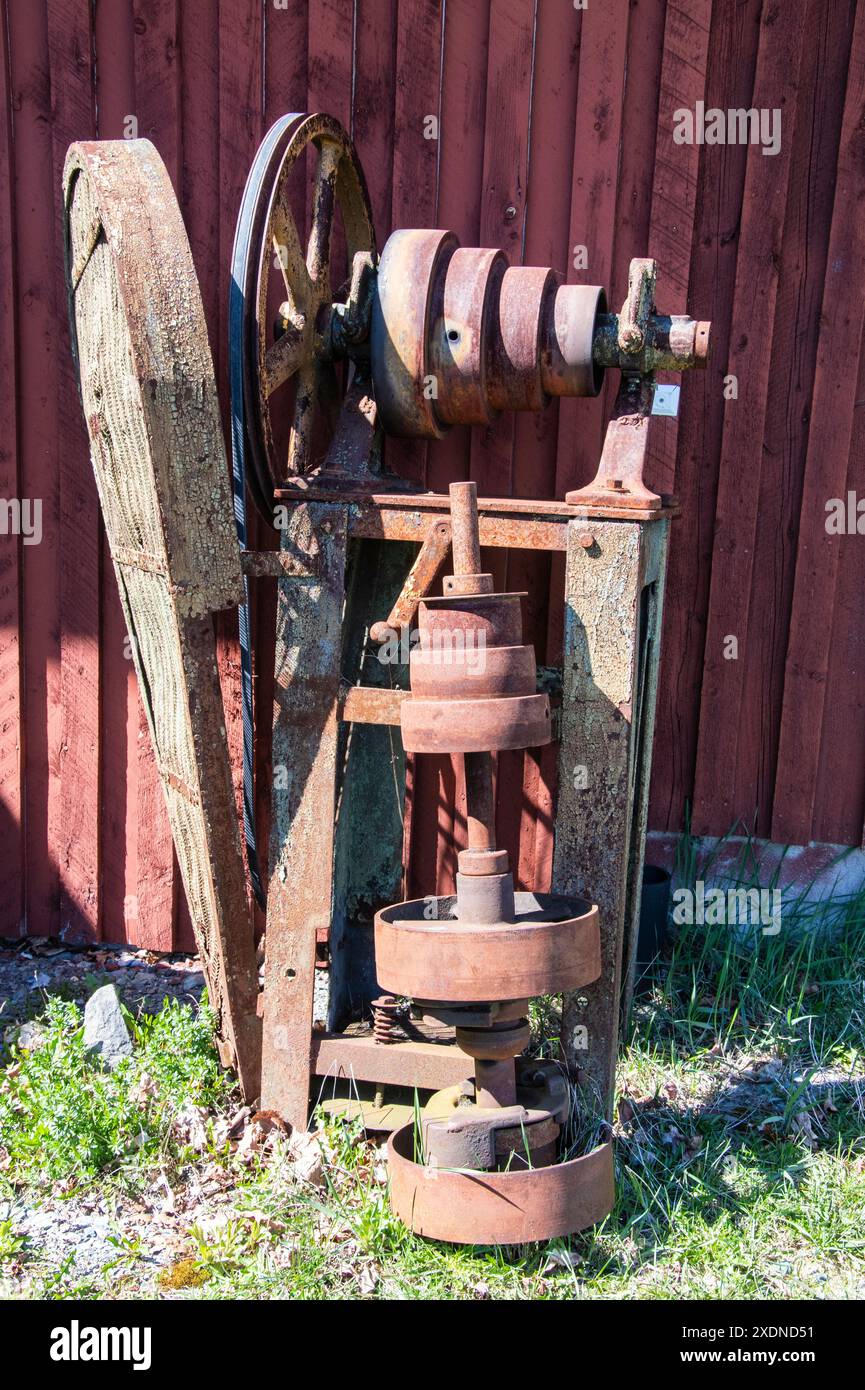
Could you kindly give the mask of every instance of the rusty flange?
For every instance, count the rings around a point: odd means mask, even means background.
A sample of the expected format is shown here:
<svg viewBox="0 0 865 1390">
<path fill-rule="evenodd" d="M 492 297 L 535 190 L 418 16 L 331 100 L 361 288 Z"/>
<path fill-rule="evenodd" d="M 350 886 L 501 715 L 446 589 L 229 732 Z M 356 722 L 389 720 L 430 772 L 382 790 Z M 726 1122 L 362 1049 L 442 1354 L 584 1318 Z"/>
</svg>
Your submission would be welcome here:
<svg viewBox="0 0 865 1390">
<path fill-rule="evenodd" d="M 400 707 L 402 741 L 406 752 L 441 754 L 445 753 L 490 752 L 544 746 L 552 740 L 551 714 L 548 695 L 537 694 L 486 699 L 406 699 Z"/>
<path fill-rule="evenodd" d="M 442 230 L 408 230 L 395 231 L 387 241 L 379 263 L 377 293 L 373 307 L 371 327 L 371 357 L 377 407 L 386 432 L 400 436 L 438 438 L 443 431 L 435 413 L 428 383 L 434 380 L 429 348 L 434 324 L 442 320 L 445 272 L 458 244 L 454 233 Z"/>
<path fill-rule="evenodd" d="M 409 662 L 412 697 L 449 699 L 486 698 L 536 693 L 537 680 L 534 648 L 526 645 L 472 649 L 454 647 L 444 650 L 418 645 L 410 653 Z"/>
<path fill-rule="evenodd" d="M 611 1210 L 615 1197 L 612 1143 L 607 1142 L 587 1154 L 567 1162 L 533 1169 L 515 1169 L 505 1172 L 476 1172 L 445 1170 L 415 1162 L 417 1144 L 414 1124 L 398 1129 L 387 1142 L 391 1209 L 414 1233 L 430 1238 L 464 1244 L 519 1244 L 556 1238 L 580 1231 L 602 1220 Z"/>
<path fill-rule="evenodd" d="M 498 308 L 499 289 L 508 264 L 502 251 L 476 248 L 459 248 L 450 259 L 445 276 L 442 314 L 433 325 L 430 346 L 430 363 L 437 390 L 434 408 L 439 421 L 448 424 L 487 425 L 495 416 L 488 395 L 487 364 Z"/>
<path fill-rule="evenodd" d="M 542 366 L 559 277 L 552 269 L 544 267 L 519 267 L 509 267 L 501 282 L 497 330 L 490 348 L 488 372 L 488 393 L 491 406 L 497 410 L 541 410 L 546 402 Z"/>
<path fill-rule="evenodd" d="M 382 909 L 375 916 L 375 953 L 377 978 L 383 989 L 400 996 L 468 1003 L 529 998 L 578 988 L 597 979 L 600 972 L 600 940 L 597 907 L 577 898 L 523 892 L 515 894 L 515 922 L 479 925 L 456 919 L 457 898 L 449 896 L 411 900 Z"/>
</svg>

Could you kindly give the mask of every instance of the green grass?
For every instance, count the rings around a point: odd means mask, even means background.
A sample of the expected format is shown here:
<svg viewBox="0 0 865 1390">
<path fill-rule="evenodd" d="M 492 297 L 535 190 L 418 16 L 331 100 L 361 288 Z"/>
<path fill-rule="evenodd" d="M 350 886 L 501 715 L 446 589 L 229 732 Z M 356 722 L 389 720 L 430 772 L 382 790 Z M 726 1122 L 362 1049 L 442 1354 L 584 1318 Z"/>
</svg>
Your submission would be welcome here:
<svg viewBox="0 0 865 1390">
<path fill-rule="evenodd" d="M 75 1003 L 49 997 L 43 1018 L 44 1031 L 41 1046 L 23 1052 L 13 1046 L 10 1064 L 0 1074 L 0 1142 L 7 1181 L 65 1181 L 67 1189 L 87 1183 L 102 1175 L 138 1177 L 159 1159 L 183 1156 L 170 1139 L 173 1118 L 185 1102 L 210 1107 L 223 1103 L 231 1092 L 230 1082 L 220 1068 L 212 1043 L 212 1018 L 208 1009 L 199 1010 L 171 1001 L 159 1014 L 128 1020 L 135 1043 L 134 1053 L 112 1072 L 101 1070 L 85 1052 L 82 1015 Z"/>
<path fill-rule="evenodd" d="M 206 1155 L 190 1154 L 177 1139 L 171 1120 L 186 1099 L 207 1108 L 213 1119 L 237 1101 L 210 1045 L 210 1015 L 177 1005 L 137 1027 L 135 1056 L 111 1076 L 96 1069 L 83 1053 L 78 1010 L 64 1002 L 48 1003 L 46 1047 L 14 1057 L 0 1084 L 0 1130 L 6 1181 L 15 1190 L 50 1179 L 127 1184 L 156 1164 L 182 1178 L 198 1165 L 219 1165 L 230 1200 L 187 1223 L 183 1261 L 159 1283 L 133 1240 L 119 1246 L 117 1261 L 89 1293 L 197 1298 L 548 1298 L 768 1299 L 862 1297 L 865 1293 L 865 891 L 817 905 L 804 898 L 786 907 L 781 935 L 744 934 L 721 927 L 680 927 L 671 952 L 635 1006 L 618 1076 L 617 1203 L 609 1218 L 593 1231 L 543 1247 L 462 1249 L 416 1239 L 389 1213 L 383 1155 L 355 1126 L 330 1123 L 318 1131 L 325 1158 L 322 1186 L 301 1180 L 290 1141 L 278 1140 L 262 1157 L 243 1160 L 216 1143 Z M 38 1268 L 38 1252 L 21 1252 L 13 1221 L 0 1222 L 0 1267 Z M 44 1296 L 69 1296 L 71 1273 L 43 1270 L 34 1288 Z M 548 1045 L 557 1025 L 556 1005 L 548 1000 L 533 1011 L 536 1036 Z"/>
</svg>

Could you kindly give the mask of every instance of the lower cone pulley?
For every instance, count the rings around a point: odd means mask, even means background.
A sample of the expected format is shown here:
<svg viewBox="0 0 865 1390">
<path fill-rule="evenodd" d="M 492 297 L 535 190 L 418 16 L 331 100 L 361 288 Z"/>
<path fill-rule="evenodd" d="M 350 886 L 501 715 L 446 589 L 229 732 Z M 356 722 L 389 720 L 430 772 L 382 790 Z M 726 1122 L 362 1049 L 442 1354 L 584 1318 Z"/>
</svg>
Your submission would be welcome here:
<svg viewBox="0 0 865 1390">
<path fill-rule="evenodd" d="M 401 707 L 403 741 L 408 752 L 463 753 L 469 846 L 459 854 L 455 895 L 409 901 L 379 911 L 375 923 L 376 971 L 382 989 L 409 998 L 431 1019 L 455 1027 L 458 1046 L 474 1060 L 474 1075 L 432 1096 L 416 1125 L 397 1130 L 389 1142 L 390 1198 L 394 1211 L 418 1234 L 465 1243 L 520 1243 L 568 1234 L 602 1219 L 613 1202 L 612 1150 L 609 1142 L 573 1159 L 568 1152 L 570 1085 L 557 1064 L 521 1057 L 529 1041 L 528 1002 L 531 997 L 577 989 L 600 975 L 600 942 L 597 908 L 587 901 L 559 895 L 515 892 L 507 854 L 495 845 L 492 753 L 505 749 L 537 746 L 551 741 L 549 702 L 537 693 L 533 653 L 522 642 L 519 595 L 492 594 L 492 577 L 481 572 L 475 486 L 466 482 L 450 486 L 455 574 L 445 577 L 443 597 L 420 605 L 420 642 L 411 659 L 412 694 Z"/>
</svg>

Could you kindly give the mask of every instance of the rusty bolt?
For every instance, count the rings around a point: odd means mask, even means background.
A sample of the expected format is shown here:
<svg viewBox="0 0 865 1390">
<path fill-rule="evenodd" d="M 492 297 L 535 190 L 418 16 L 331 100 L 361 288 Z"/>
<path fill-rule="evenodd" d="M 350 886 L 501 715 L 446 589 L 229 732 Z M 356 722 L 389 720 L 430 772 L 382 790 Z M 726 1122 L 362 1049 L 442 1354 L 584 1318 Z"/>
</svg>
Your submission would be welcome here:
<svg viewBox="0 0 865 1390">
<path fill-rule="evenodd" d="M 592 533 L 588 532 L 580 532 L 577 536 L 578 543 L 585 549 L 589 549 L 594 543 L 594 537 Z"/>
<path fill-rule="evenodd" d="M 644 342 L 644 335 L 642 329 L 635 325 L 631 325 L 623 328 L 619 336 L 620 346 L 623 351 L 629 354 L 634 354 L 640 351 Z"/>
<path fill-rule="evenodd" d="M 607 477 L 605 480 L 605 486 L 611 490 L 622 490 L 623 486 L 623 482 L 621 478 L 613 477 Z"/>
</svg>

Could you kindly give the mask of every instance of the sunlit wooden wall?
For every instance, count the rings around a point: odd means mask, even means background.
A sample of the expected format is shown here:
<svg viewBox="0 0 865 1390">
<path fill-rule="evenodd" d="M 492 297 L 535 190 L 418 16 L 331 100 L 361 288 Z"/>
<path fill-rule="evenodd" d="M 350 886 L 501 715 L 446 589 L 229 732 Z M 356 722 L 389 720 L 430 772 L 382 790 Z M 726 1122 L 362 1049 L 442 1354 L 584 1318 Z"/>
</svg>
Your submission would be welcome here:
<svg viewBox="0 0 865 1390">
<path fill-rule="evenodd" d="M 381 244 L 393 226 L 450 226 L 466 244 L 501 246 L 514 260 L 553 265 L 576 280 L 604 284 L 621 303 L 630 256 L 649 253 L 661 261 L 659 305 L 713 320 L 713 365 L 684 381 L 679 422 L 658 421 L 652 482 L 681 498 L 671 557 L 651 818 L 653 828 L 679 828 L 689 804 L 695 830 L 723 834 L 738 820 L 776 841 L 861 843 L 864 803 L 863 702 L 865 535 L 826 535 L 826 500 L 864 489 L 865 352 L 865 7 L 852 0 L 592 0 L 584 10 L 560 0 L 168 0 L 5 0 L 0 35 L 0 498 L 42 499 L 42 543 L 0 534 L 0 932 L 128 939 L 162 949 L 191 940 L 100 518 L 68 350 L 58 196 L 64 153 L 71 139 L 124 136 L 130 115 L 162 153 L 180 199 L 197 266 L 220 384 L 225 390 L 227 273 L 236 213 L 252 154 L 267 125 L 285 110 L 328 110 L 351 128 L 367 175 Z M 506 419 L 487 431 L 455 431 L 440 444 L 390 451 L 391 464 L 424 476 L 432 488 L 471 475 L 483 493 L 554 497 L 594 475 L 610 388 L 598 401 L 555 404 L 540 418 Z M 502 757 L 498 827 L 525 883 L 541 885 L 550 860 L 551 755 Z M 454 786 L 451 766 L 430 761 L 415 771 L 412 847 L 416 883 L 446 879 Z M 674 111 L 707 106 L 781 109 L 782 148 L 771 157 L 758 146 L 674 144 Z M 562 613 L 546 557 L 511 555 L 506 582 L 528 590 L 527 625 L 542 660 L 555 660 Z M 223 661 L 229 728 L 238 746 L 238 668 L 230 621 L 224 624 Z M 270 696 L 266 637 L 259 660 L 260 769 L 265 800 Z M 274 600 L 263 586 L 257 619 L 264 633 Z M 573 246 L 587 247 L 588 268 L 572 269 Z M 737 376 L 738 399 L 724 399 L 726 375 Z M 424 138 L 427 116 L 438 117 L 438 140 Z M 737 637 L 738 659 L 724 658 L 728 636 Z"/>
</svg>

